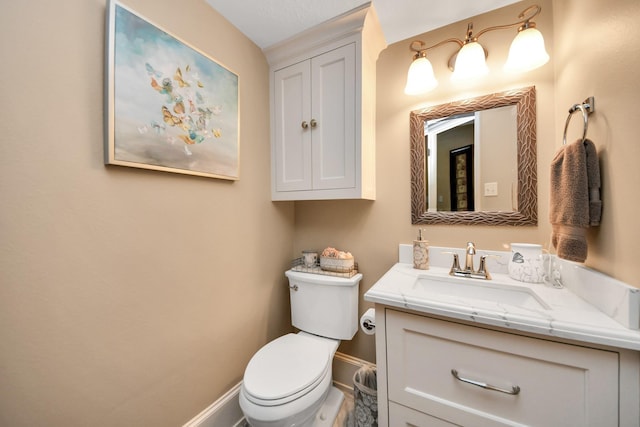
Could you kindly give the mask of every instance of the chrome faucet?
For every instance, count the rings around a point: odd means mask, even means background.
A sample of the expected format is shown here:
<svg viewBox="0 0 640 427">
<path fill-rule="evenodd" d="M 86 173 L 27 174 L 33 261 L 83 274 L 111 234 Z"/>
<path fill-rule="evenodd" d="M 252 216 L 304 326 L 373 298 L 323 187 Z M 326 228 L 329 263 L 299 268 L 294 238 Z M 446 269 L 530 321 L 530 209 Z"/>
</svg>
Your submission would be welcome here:
<svg viewBox="0 0 640 427">
<path fill-rule="evenodd" d="M 480 262 L 478 270 L 474 270 L 474 256 L 476 253 L 475 243 L 468 241 L 465 253 L 465 267 L 463 270 L 460 266 L 458 254 L 453 252 L 445 252 L 453 254 L 453 262 L 449 274 L 453 276 L 473 278 L 488 280 L 491 280 L 491 276 L 488 271 L 486 265 L 486 260 L 487 256 L 485 255 L 480 256 Z"/>
</svg>

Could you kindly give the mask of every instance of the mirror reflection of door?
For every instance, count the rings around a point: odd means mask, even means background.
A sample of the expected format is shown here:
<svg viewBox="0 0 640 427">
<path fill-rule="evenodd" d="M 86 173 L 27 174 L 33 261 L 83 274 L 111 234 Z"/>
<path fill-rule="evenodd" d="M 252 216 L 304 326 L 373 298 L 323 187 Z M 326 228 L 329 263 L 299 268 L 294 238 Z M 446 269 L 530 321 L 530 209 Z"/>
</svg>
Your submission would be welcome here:
<svg viewBox="0 0 640 427">
<path fill-rule="evenodd" d="M 451 196 L 451 211 L 474 211 L 474 202 L 473 145 L 468 145 L 463 147 L 450 150 L 449 159 L 450 166 L 449 171 L 450 192 Z"/>
<path fill-rule="evenodd" d="M 455 174 L 455 169 L 452 173 L 450 162 L 450 152 L 463 147 L 470 146 L 473 152 L 474 146 L 474 132 L 475 113 L 453 116 L 438 120 L 429 120 L 427 128 L 427 174 L 428 178 L 427 197 L 428 211 L 456 211 L 454 197 L 450 184 L 450 176 Z M 469 173 L 468 179 L 474 180 L 473 174 Z"/>
</svg>

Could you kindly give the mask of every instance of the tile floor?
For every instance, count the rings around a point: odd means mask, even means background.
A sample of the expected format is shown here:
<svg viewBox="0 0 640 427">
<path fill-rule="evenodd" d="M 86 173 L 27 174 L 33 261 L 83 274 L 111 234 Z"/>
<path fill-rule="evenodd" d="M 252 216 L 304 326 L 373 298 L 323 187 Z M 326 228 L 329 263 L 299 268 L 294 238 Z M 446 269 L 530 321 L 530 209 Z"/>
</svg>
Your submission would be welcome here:
<svg viewBox="0 0 640 427">
<path fill-rule="evenodd" d="M 345 394 L 345 398 L 343 402 L 339 413 L 332 427 L 354 427 L 354 420 L 353 416 L 354 406 L 354 400 L 353 391 L 341 387 L 338 388 Z M 235 427 L 249 427 L 248 423 L 244 419 L 239 426 Z"/>
<path fill-rule="evenodd" d="M 345 399 L 341 407 L 339 414 L 334 423 L 333 427 L 353 427 L 354 425 L 353 410 L 354 412 L 354 400 L 353 391 L 351 390 L 343 389 L 341 386 L 340 389 L 345 395 Z"/>
</svg>

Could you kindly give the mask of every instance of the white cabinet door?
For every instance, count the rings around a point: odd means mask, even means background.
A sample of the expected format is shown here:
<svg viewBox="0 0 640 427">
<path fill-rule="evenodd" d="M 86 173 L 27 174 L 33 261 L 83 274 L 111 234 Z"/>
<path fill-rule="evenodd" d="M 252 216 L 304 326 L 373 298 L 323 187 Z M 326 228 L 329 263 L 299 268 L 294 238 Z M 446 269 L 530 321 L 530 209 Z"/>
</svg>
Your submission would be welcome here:
<svg viewBox="0 0 640 427">
<path fill-rule="evenodd" d="M 274 116 L 275 138 L 274 145 L 276 191 L 285 191 L 307 190 L 311 188 L 312 183 L 311 164 L 311 134 L 309 126 L 311 114 L 311 70 L 309 61 L 304 61 L 276 71 L 274 75 Z"/>
<path fill-rule="evenodd" d="M 312 119 L 315 126 L 311 128 L 313 160 L 313 189 L 338 189 L 355 187 L 356 144 L 355 87 L 355 45 L 352 43 L 313 58 L 311 62 L 312 88 Z"/>
<path fill-rule="evenodd" d="M 352 43 L 307 60 L 276 71 L 274 77 L 275 176 L 276 180 L 276 191 L 308 191 L 353 188 L 356 183 L 356 89 L 355 44 Z"/>
<path fill-rule="evenodd" d="M 618 379 L 619 353 L 548 341 L 394 311 L 386 310 L 388 400 L 458 425 L 473 426 L 618 426 L 619 383 Z M 492 386 L 499 390 L 481 387 Z M 458 377 L 454 376 L 452 370 L 456 370 Z"/>
</svg>

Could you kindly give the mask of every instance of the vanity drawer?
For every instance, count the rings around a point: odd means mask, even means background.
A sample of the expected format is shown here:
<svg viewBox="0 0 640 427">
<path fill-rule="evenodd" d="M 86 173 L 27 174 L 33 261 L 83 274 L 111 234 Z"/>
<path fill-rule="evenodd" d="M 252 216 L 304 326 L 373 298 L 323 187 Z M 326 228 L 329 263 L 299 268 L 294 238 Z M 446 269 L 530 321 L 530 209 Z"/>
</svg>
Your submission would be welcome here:
<svg viewBox="0 0 640 427">
<path fill-rule="evenodd" d="M 386 311 L 388 394 L 389 400 L 452 423 L 469 426 L 504 426 L 523 425 L 556 426 L 618 426 L 618 381 L 619 353 L 520 336 L 391 310 Z M 504 391 L 495 391 L 465 382 L 461 379 L 491 385 Z M 456 370 L 460 379 L 454 377 L 451 370 Z"/>
<path fill-rule="evenodd" d="M 414 427 L 418 426 L 441 427 L 456 427 L 457 425 L 448 422 L 417 411 L 392 402 L 389 402 L 389 426 L 398 427 Z"/>
</svg>

